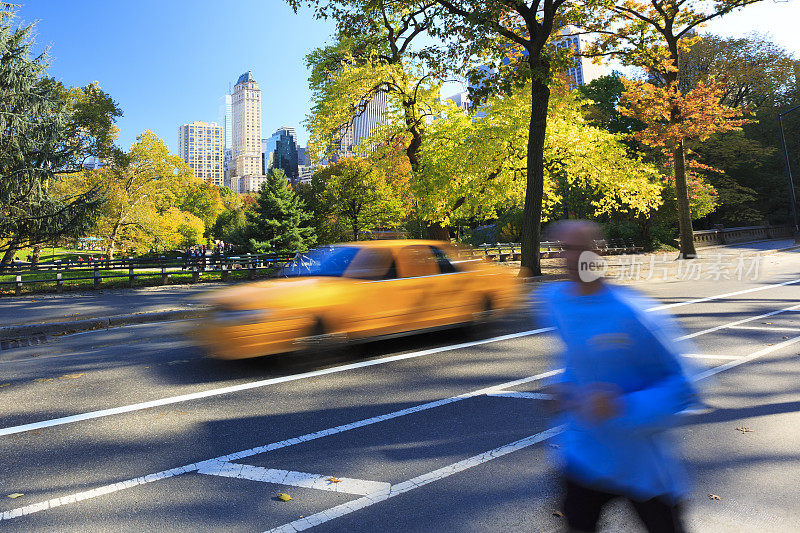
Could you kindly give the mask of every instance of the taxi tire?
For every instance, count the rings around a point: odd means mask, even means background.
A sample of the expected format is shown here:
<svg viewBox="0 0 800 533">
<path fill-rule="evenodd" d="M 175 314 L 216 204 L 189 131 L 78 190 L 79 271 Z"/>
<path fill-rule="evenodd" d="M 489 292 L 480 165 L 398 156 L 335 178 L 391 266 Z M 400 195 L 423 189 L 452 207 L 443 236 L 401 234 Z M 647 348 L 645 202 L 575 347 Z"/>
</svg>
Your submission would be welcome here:
<svg viewBox="0 0 800 533">
<path fill-rule="evenodd" d="M 480 311 L 473 313 L 473 319 L 468 326 L 470 334 L 476 336 L 482 336 L 492 332 L 496 324 L 496 311 L 491 296 L 484 294 L 479 307 Z"/>
<path fill-rule="evenodd" d="M 329 332 L 329 328 L 323 318 L 317 317 L 307 336 L 302 338 L 303 351 L 314 354 L 330 351 L 340 347 L 343 343 L 343 339 L 342 335 Z"/>
</svg>

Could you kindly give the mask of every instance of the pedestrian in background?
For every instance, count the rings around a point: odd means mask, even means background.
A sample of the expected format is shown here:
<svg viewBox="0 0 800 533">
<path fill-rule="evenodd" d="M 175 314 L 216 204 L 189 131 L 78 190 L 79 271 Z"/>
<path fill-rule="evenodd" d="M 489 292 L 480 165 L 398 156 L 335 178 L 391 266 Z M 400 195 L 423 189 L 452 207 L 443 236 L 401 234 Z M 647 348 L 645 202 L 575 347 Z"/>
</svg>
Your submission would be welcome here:
<svg viewBox="0 0 800 533">
<path fill-rule="evenodd" d="M 606 284 L 601 277 L 602 259 L 594 253 L 597 241 L 603 238 L 599 225 L 586 221 L 562 221 L 553 226 L 554 239 L 562 243 L 569 280 L 548 284 L 534 296 L 535 318 L 542 325 L 552 326 L 564 343 L 560 364 L 564 369 L 560 382 L 552 386 L 564 428 L 557 451 L 566 489 L 563 511 L 571 532 L 595 531 L 602 510 L 613 498 L 628 498 L 649 532 L 682 532 L 681 501 L 687 490 L 686 476 L 674 443 L 666 431 L 678 422 L 679 414 L 695 400 L 695 392 L 681 362 L 681 350 L 676 340 L 679 329 L 669 316 L 647 311 L 653 304 L 632 289 Z"/>
</svg>

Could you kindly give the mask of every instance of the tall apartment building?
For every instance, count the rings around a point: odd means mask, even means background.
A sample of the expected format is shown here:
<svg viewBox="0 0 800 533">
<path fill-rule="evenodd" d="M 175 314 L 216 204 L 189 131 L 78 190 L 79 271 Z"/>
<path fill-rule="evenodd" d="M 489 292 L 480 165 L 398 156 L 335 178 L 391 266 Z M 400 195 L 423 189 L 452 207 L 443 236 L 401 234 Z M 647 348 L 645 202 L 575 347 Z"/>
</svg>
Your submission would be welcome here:
<svg viewBox="0 0 800 533">
<path fill-rule="evenodd" d="M 232 137 L 233 133 L 232 118 L 232 97 L 230 94 L 226 94 L 218 99 L 218 122 L 221 126 L 223 130 L 224 142 L 224 149 L 228 150 L 232 148 Z"/>
<path fill-rule="evenodd" d="M 180 126 L 179 131 L 179 153 L 184 160 L 194 171 L 195 176 L 207 182 L 222 187 L 224 176 L 223 153 L 223 135 L 222 128 L 215 123 L 194 122 Z"/>
<path fill-rule="evenodd" d="M 590 35 L 585 34 L 575 35 L 569 35 L 580 32 L 577 28 L 568 25 L 561 29 L 562 38 L 554 43 L 556 50 L 570 46 L 575 54 L 574 61 L 574 65 L 567 70 L 567 74 L 571 80 L 570 84 L 573 88 L 582 85 L 587 84 L 596 79 L 603 76 L 608 73 L 604 66 L 593 63 L 591 58 L 580 56 L 579 54 L 586 51 L 591 43 Z"/>
<path fill-rule="evenodd" d="M 374 130 L 382 124 L 385 119 L 385 114 L 388 108 L 387 93 L 383 91 L 376 94 L 366 105 L 359 115 L 354 117 L 349 125 L 345 127 L 341 139 L 333 146 L 334 154 L 332 161 L 347 157 L 353 157 L 361 141 L 370 137 Z M 374 151 L 374 146 L 370 148 Z"/>
<path fill-rule="evenodd" d="M 263 139 L 263 173 L 266 174 L 271 170 L 276 169 L 282 169 L 290 183 L 296 184 L 298 178 L 299 150 L 297 145 L 295 129 L 291 127 L 281 127 L 268 139 Z"/>
<path fill-rule="evenodd" d="M 253 77 L 250 70 L 239 77 L 232 94 L 232 162 L 233 166 L 232 177 L 242 177 L 262 174 L 261 127 L 261 93 L 257 83 Z"/>
</svg>

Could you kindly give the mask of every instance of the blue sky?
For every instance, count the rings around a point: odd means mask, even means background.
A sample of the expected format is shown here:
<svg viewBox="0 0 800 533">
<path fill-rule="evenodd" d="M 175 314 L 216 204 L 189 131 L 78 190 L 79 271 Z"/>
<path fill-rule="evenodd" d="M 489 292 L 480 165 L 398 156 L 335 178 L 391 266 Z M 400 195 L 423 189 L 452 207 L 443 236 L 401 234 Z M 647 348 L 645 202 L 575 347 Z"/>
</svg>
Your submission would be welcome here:
<svg viewBox="0 0 800 533">
<path fill-rule="evenodd" d="M 301 124 L 308 112 L 310 95 L 304 58 L 309 51 L 329 41 L 332 30 L 330 22 L 315 21 L 307 11 L 296 16 L 283 0 L 17 0 L 19 18 L 26 22 L 37 21 L 37 40 L 40 45 L 49 45 L 52 58 L 51 75 L 70 85 L 84 85 L 96 79 L 119 104 L 125 113 L 118 123 L 120 130 L 118 144 L 126 150 L 143 130 L 150 129 L 163 139 L 173 151 L 177 151 L 179 125 L 197 120 L 216 121 L 218 100 L 243 72 L 251 69 L 262 90 L 262 125 L 265 138 L 280 126 L 295 126 L 301 144 L 305 144 L 308 136 Z"/>
<path fill-rule="evenodd" d="M 118 144 L 126 150 L 143 130 L 150 129 L 164 139 L 173 151 L 177 151 L 178 126 L 195 120 L 216 121 L 218 100 L 243 72 L 251 69 L 262 90 L 262 131 L 265 138 L 281 125 L 296 127 L 300 144 L 306 145 L 308 134 L 302 124 L 311 104 L 304 58 L 309 51 L 330 40 L 332 23 L 314 20 L 307 10 L 295 15 L 283 0 L 12 0 L 22 6 L 18 13 L 24 22 L 38 21 L 37 38 L 40 45 L 50 45 L 52 60 L 51 74 L 69 85 L 84 85 L 96 79 L 122 107 L 125 115 L 119 121 L 120 133 Z M 775 41 L 800 56 L 800 33 L 795 29 L 800 16 L 800 0 L 781 2 L 766 0 L 713 22 L 708 30 L 725 35 L 743 35 L 752 31 L 770 34 Z"/>
</svg>

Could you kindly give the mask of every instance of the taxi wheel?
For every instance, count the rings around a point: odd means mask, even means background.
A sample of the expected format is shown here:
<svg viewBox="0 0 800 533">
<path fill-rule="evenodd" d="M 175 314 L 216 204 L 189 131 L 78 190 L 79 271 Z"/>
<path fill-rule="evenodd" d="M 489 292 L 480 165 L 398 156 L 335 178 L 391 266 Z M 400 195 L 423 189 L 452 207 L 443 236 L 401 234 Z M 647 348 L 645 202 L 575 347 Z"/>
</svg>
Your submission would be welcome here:
<svg viewBox="0 0 800 533">
<path fill-rule="evenodd" d="M 489 295 L 484 295 L 478 308 L 480 310 L 473 313 L 473 318 L 468 327 L 470 335 L 479 337 L 484 336 L 492 332 L 496 323 L 495 321 L 496 313 L 492 299 Z"/>
<path fill-rule="evenodd" d="M 314 353 L 331 350 L 341 346 L 345 338 L 340 334 L 330 332 L 329 328 L 325 321 L 320 317 L 316 317 L 308 335 L 302 339 L 302 343 L 306 351 Z"/>
</svg>

